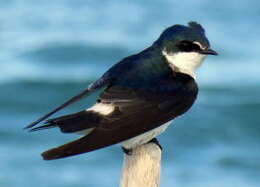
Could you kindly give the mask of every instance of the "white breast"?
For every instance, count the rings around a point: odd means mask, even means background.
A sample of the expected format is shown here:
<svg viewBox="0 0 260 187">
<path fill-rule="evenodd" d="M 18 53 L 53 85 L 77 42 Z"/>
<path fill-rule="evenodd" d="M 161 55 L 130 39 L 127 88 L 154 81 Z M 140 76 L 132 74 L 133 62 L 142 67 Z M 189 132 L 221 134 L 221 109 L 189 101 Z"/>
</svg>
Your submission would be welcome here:
<svg viewBox="0 0 260 187">
<path fill-rule="evenodd" d="M 136 147 L 136 146 L 144 144 L 148 142 L 152 139 L 160 134 L 165 131 L 167 127 L 171 124 L 171 121 L 161 125 L 161 126 L 147 132 L 143 134 L 137 136 L 128 140 L 121 142 L 121 146 L 127 149 L 130 149 Z"/>
</svg>

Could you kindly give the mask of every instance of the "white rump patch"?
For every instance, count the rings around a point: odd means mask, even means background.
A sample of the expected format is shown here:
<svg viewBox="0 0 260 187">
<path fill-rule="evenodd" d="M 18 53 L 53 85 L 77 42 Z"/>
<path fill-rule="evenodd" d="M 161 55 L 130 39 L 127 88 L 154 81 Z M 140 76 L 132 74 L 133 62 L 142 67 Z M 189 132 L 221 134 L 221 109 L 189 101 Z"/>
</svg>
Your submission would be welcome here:
<svg viewBox="0 0 260 187">
<path fill-rule="evenodd" d="M 145 133 L 137 136 L 128 140 L 121 142 L 121 146 L 127 149 L 130 149 L 136 147 L 136 146 L 144 144 L 148 142 L 152 139 L 160 134 L 165 131 L 167 127 L 171 124 L 171 121 L 166 123 L 165 124 L 160 126 Z"/>
<path fill-rule="evenodd" d="M 85 110 L 88 111 L 92 111 L 103 115 L 107 115 L 113 112 L 115 107 L 111 104 L 97 103 L 91 107 Z"/>
<path fill-rule="evenodd" d="M 196 52 L 179 52 L 175 54 L 171 53 L 167 53 L 164 49 L 162 52 L 162 53 L 166 58 L 171 68 L 175 71 L 187 74 L 195 78 L 195 71 L 201 64 L 204 59 L 205 59 L 206 55 L 201 54 Z"/>
</svg>

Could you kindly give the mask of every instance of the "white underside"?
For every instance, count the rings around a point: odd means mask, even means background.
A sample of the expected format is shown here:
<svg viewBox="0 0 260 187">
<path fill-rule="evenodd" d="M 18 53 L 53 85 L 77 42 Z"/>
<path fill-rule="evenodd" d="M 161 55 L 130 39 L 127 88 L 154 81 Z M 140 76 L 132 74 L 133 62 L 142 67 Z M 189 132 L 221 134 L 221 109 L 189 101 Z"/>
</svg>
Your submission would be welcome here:
<svg viewBox="0 0 260 187">
<path fill-rule="evenodd" d="M 204 59 L 205 59 L 206 55 L 201 54 L 196 52 L 180 52 L 173 54 L 175 53 L 167 53 L 165 50 L 161 52 L 166 58 L 171 68 L 175 71 L 187 74 L 195 78 L 195 71 L 201 64 Z"/>
<path fill-rule="evenodd" d="M 148 142 L 152 139 L 164 132 L 171 123 L 171 121 L 161 125 L 161 126 L 147 132 L 143 134 L 137 136 L 128 140 L 121 142 L 121 146 L 127 149 L 130 149 L 136 147 L 136 146 L 144 144 Z M 76 132 L 76 134 L 83 135 L 87 135 L 92 132 L 95 128 L 90 128 L 80 131 Z"/>
<path fill-rule="evenodd" d="M 136 147 L 136 146 L 144 144 L 148 142 L 152 139 L 154 138 L 166 130 L 166 129 L 171 123 L 171 121 L 170 121 L 161 126 L 147 132 L 143 134 L 137 136 L 128 140 L 121 142 L 121 146 L 127 149 L 130 149 Z"/>
</svg>

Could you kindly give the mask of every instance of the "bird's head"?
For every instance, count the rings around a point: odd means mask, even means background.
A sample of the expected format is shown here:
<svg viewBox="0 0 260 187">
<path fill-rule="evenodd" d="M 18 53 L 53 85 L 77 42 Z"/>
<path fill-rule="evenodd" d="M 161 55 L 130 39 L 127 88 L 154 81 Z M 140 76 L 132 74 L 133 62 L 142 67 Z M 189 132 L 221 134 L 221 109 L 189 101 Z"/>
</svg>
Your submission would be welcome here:
<svg viewBox="0 0 260 187">
<path fill-rule="evenodd" d="M 205 35 L 205 31 L 201 25 L 195 22 L 189 22 L 188 26 L 180 25 L 175 25 L 168 28 L 161 34 L 158 40 L 154 42 L 153 46 L 159 48 L 167 59 L 170 64 L 181 71 L 190 74 L 194 74 L 194 70 L 200 65 L 204 58 L 208 55 L 217 55 L 217 52 L 216 52 L 210 48 L 210 43 Z"/>
<path fill-rule="evenodd" d="M 205 31 L 201 25 L 195 22 L 190 22 L 189 21 L 188 26 L 180 25 L 175 25 L 168 28 L 161 34 L 159 38 L 154 44 L 162 48 L 168 53 L 189 52 L 196 52 L 205 55 L 217 55 L 217 53 L 211 49 L 210 48 L 210 44 L 206 36 L 205 35 Z"/>
</svg>

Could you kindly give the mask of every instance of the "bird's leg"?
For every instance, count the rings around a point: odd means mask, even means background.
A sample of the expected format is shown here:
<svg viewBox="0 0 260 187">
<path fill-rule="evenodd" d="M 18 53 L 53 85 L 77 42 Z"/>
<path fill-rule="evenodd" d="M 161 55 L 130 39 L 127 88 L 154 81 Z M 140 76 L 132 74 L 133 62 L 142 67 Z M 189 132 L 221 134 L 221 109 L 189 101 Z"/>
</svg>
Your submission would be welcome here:
<svg viewBox="0 0 260 187">
<path fill-rule="evenodd" d="M 156 138 L 151 139 L 149 142 L 146 143 L 151 143 L 151 142 L 156 144 L 161 150 L 162 152 L 163 149 L 159 142 Z"/>
<path fill-rule="evenodd" d="M 124 153 L 130 156 L 131 154 L 132 156 L 132 149 L 127 149 L 123 147 L 121 147 Z"/>
</svg>

